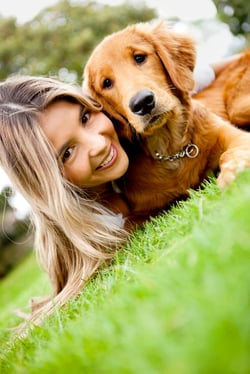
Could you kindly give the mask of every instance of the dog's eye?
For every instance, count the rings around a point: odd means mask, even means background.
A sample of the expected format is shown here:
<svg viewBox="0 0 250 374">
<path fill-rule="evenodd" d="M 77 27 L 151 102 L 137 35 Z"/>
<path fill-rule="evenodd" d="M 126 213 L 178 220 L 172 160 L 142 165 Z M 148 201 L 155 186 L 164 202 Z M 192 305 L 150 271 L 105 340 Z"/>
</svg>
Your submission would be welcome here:
<svg viewBox="0 0 250 374">
<path fill-rule="evenodd" d="M 109 89 L 113 87 L 113 81 L 111 79 L 107 78 L 103 81 L 103 88 L 108 88 Z"/>
<path fill-rule="evenodd" d="M 134 54 L 134 59 L 137 65 L 138 64 L 142 64 L 144 63 L 146 59 L 146 55 L 142 54 L 136 54 L 135 56 Z"/>
</svg>

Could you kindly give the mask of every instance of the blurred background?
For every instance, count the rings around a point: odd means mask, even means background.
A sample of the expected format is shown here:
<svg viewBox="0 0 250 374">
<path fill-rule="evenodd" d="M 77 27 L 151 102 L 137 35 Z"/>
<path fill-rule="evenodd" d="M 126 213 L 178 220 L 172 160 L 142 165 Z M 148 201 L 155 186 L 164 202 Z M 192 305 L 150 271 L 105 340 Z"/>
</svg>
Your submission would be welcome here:
<svg viewBox="0 0 250 374">
<path fill-rule="evenodd" d="M 250 2 L 243 0 L 180 0 L 148 0 L 144 2 L 137 0 L 123 2 L 118 0 L 81 1 L 71 0 L 56 1 L 52 0 L 33 1 L 27 0 L 10 0 L 1 2 L 0 9 L 0 81 L 14 73 L 53 76 L 70 83 L 76 83 L 81 84 L 81 78 L 84 65 L 92 50 L 105 35 L 118 30 L 132 23 L 150 21 L 157 18 L 166 19 L 172 27 L 179 31 L 191 34 L 196 39 L 198 57 L 200 61 L 206 63 L 214 62 L 239 52 L 250 45 Z M 1 217 L 0 240 L 0 279 L 4 276 L 33 249 L 33 235 L 29 220 L 29 208 L 21 196 L 13 190 L 5 173 L 0 168 L 0 213 Z"/>
</svg>

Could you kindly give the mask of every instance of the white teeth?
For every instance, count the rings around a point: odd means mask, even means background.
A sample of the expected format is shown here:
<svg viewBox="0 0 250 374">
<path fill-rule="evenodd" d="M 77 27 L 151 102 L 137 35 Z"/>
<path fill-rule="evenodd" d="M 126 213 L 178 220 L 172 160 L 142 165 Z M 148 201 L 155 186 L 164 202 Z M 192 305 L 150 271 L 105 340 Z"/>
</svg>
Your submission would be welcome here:
<svg viewBox="0 0 250 374">
<path fill-rule="evenodd" d="M 107 158 L 99 167 L 102 167 L 109 163 L 112 159 L 114 155 L 114 151 L 112 146 L 111 151 L 108 157 Z"/>
</svg>

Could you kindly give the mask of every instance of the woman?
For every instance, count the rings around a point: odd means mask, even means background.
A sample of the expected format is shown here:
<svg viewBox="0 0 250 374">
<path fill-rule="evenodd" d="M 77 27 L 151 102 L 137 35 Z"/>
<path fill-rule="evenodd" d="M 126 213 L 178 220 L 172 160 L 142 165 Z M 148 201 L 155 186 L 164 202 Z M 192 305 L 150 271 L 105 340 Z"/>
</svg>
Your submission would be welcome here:
<svg viewBox="0 0 250 374">
<path fill-rule="evenodd" d="M 30 320 L 38 323 L 42 315 L 49 314 L 56 305 L 62 305 L 69 299 L 80 292 L 84 284 L 94 273 L 99 266 L 113 257 L 114 253 L 124 241 L 127 235 L 122 216 L 114 213 L 104 207 L 104 200 L 111 190 L 109 182 L 124 174 L 128 166 L 128 158 L 120 144 L 112 123 L 101 111 L 100 105 L 93 101 L 76 88 L 49 78 L 27 77 L 11 77 L 0 85 L 0 163 L 16 189 L 22 194 L 32 208 L 31 214 L 35 229 L 35 247 L 39 258 L 52 284 L 52 296 L 41 302 L 33 304 L 33 311 Z"/>
</svg>

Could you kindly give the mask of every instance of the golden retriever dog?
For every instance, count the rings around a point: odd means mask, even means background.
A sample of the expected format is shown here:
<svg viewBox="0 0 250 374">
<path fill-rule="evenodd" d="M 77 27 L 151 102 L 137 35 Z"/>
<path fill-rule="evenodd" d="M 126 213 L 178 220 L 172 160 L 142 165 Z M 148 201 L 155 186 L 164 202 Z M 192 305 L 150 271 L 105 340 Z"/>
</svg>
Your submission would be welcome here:
<svg viewBox="0 0 250 374">
<path fill-rule="evenodd" d="M 217 182 L 221 188 L 226 187 L 241 170 L 250 167 L 250 134 L 237 128 L 208 110 L 204 105 L 191 97 L 194 84 L 193 73 L 196 56 L 194 41 L 188 36 L 179 34 L 170 29 L 162 21 L 155 24 L 145 23 L 135 24 L 108 36 L 94 49 L 85 67 L 83 77 L 83 86 L 99 101 L 103 104 L 104 111 L 113 119 L 118 121 L 117 131 L 129 155 L 130 165 L 126 175 L 115 183 L 124 195 L 130 210 L 130 220 L 145 219 L 168 207 L 175 201 L 188 196 L 188 189 L 196 188 L 213 172 L 219 171 Z"/>
</svg>

